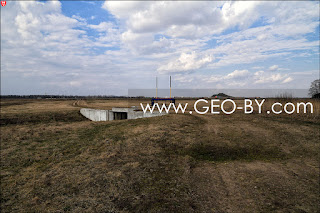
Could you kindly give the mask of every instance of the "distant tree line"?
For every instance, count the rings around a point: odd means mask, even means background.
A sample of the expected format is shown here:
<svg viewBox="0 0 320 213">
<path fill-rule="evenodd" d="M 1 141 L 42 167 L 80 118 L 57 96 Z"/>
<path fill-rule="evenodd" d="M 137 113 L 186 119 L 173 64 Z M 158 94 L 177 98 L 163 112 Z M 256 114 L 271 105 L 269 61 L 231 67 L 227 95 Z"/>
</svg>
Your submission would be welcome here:
<svg viewBox="0 0 320 213">
<path fill-rule="evenodd" d="M 125 96 L 105 95 L 90 95 L 86 96 L 74 95 L 0 95 L 0 99 L 150 99 L 154 97 L 140 96 Z M 191 99 L 204 98 L 208 98 L 206 97 L 193 97 L 189 96 L 191 97 L 173 97 L 176 99 Z"/>
<path fill-rule="evenodd" d="M 114 99 L 129 98 L 126 96 L 122 96 L 104 95 L 91 95 L 87 96 L 69 95 L 1 95 L 0 98 L 3 99 Z"/>
</svg>

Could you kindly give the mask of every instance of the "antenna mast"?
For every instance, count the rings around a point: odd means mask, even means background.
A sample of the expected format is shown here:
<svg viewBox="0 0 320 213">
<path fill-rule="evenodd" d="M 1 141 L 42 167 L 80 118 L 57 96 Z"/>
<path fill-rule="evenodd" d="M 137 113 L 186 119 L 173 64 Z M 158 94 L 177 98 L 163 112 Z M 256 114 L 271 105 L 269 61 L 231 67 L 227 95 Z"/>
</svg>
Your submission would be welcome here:
<svg viewBox="0 0 320 213">
<path fill-rule="evenodd" d="M 156 99 L 158 96 L 158 80 L 156 76 Z"/>
<path fill-rule="evenodd" d="M 170 77 L 170 99 L 171 97 L 171 75 Z"/>
</svg>

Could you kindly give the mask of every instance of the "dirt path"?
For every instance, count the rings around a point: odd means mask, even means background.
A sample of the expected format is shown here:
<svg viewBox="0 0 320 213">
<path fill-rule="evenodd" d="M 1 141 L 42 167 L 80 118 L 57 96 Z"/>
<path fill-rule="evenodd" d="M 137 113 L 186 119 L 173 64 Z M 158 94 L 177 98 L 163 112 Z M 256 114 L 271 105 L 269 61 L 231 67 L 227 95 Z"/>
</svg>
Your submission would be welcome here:
<svg viewBox="0 0 320 213">
<path fill-rule="evenodd" d="M 71 104 L 73 105 L 71 106 L 78 107 L 89 107 L 88 103 L 84 100 L 77 100 Z"/>
</svg>

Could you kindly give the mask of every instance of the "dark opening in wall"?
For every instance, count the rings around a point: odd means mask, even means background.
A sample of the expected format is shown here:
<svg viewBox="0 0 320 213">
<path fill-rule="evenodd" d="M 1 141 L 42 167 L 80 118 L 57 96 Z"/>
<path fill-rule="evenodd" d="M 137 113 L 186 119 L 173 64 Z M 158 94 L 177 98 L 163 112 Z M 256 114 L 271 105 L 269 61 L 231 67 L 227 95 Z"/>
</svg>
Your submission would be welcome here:
<svg viewBox="0 0 320 213">
<path fill-rule="evenodd" d="M 120 120 L 127 119 L 127 112 L 114 112 L 114 120 Z"/>
</svg>

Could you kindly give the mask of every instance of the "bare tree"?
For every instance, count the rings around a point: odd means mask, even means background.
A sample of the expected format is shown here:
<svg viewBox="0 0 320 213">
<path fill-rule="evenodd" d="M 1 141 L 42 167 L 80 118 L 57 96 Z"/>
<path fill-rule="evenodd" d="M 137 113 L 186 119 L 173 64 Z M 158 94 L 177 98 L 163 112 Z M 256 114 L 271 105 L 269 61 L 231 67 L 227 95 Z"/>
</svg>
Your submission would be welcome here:
<svg viewBox="0 0 320 213">
<path fill-rule="evenodd" d="M 309 89 L 309 95 L 312 97 L 319 93 L 320 93 L 320 79 L 316 79 L 318 80 L 314 80 L 311 84 L 310 88 Z"/>
</svg>

